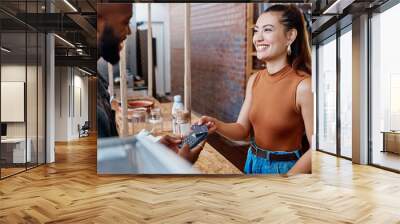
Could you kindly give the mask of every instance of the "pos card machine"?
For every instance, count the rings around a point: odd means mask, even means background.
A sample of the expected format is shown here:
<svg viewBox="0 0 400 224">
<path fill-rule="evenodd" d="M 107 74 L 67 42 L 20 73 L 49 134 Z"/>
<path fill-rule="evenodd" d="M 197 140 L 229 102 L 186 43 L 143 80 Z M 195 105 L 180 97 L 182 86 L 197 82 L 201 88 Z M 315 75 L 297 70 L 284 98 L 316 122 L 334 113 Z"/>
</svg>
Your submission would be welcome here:
<svg viewBox="0 0 400 224">
<path fill-rule="evenodd" d="M 184 144 L 188 144 L 190 149 L 191 149 L 197 146 L 198 144 L 206 139 L 208 135 L 208 129 L 206 125 L 194 125 L 191 127 L 191 131 L 192 130 L 188 136 L 184 137 L 181 144 L 180 143 L 179 147 L 182 148 Z"/>
</svg>

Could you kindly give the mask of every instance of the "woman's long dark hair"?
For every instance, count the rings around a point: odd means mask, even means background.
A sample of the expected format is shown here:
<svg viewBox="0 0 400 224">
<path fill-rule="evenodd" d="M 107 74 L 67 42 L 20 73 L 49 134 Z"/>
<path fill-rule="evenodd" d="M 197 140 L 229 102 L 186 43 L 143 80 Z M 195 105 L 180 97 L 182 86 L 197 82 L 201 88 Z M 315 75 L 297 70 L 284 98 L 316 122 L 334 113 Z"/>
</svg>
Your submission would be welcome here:
<svg viewBox="0 0 400 224">
<path fill-rule="evenodd" d="M 286 32 L 292 29 L 297 29 L 297 37 L 291 45 L 291 53 L 288 57 L 288 61 L 291 65 L 294 70 L 299 71 L 299 70 L 311 75 L 311 52 L 308 31 L 304 16 L 302 12 L 295 6 L 290 4 L 276 4 L 266 9 L 263 13 L 272 12 L 281 12 L 282 14 L 280 22 L 285 26 Z M 300 149 L 303 155 L 310 147 L 310 144 L 305 133 L 302 138 L 302 145 Z"/>
<path fill-rule="evenodd" d="M 286 27 L 286 31 L 289 31 L 291 29 L 297 29 L 297 37 L 291 45 L 291 55 L 288 55 L 288 61 L 291 65 L 294 70 L 300 70 L 305 72 L 311 75 L 311 54 L 309 38 L 308 32 L 304 16 L 300 10 L 296 6 L 289 4 L 276 4 L 266 9 L 263 13 L 272 12 L 281 12 L 282 14 L 280 22 Z"/>
</svg>

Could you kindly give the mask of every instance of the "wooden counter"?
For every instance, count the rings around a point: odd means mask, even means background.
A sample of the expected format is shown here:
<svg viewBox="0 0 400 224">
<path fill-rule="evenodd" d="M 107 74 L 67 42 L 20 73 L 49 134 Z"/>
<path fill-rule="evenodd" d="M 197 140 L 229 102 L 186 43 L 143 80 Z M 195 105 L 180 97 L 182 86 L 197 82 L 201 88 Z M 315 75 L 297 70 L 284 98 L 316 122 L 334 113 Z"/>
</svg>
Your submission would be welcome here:
<svg viewBox="0 0 400 224">
<path fill-rule="evenodd" d="M 198 159 L 194 166 L 196 168 L 201 172 L 205 174 L 242 174 L 242 172 L 228 160 L 217 151 L 217 150 L 207 143 L 206 143 L 203 150 L 200 154 Z M 171 111 L 172 107 L 172 103 L 160 103 L 155 100 L 155 105 L 161 108 L 162 115 L 163 119 L 163 131 L 161 135 L 172 134 Z M 116 111 L 116 120 L 118 131 L 120 133 L 121 122 L 120 115 L 122 111 L 118 108 Z M 193 113 L 191 119 L 193 123 L 199 119 Z M 136 134 L 131 130 L 130 131 L 130 135 Z"/>
</svg>

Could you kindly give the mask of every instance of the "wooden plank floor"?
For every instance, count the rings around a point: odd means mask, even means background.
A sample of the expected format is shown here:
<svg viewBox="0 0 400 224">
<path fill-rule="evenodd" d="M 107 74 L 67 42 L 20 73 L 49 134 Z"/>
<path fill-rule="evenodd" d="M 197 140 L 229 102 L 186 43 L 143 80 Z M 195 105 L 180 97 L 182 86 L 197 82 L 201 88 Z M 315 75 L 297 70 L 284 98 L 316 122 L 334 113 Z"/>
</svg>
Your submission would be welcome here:
<svg viewBox="0 0 400 224">
<path fill-rule="evenodd" d="M 379 165 L 388 167 L 393 169 L 400 170 L 400 154 L 396 154 L 391 152 L 383 152 L 376 150 L 373 153 L 373 160 L 374 164 L 378 164 Z"/>
<path fill-rule="evenodd" d="M 20 172 L 25 171 L 25 167 L 21 168 L 23 167 L 12 168 L 14 167 L 8 168 L 9 167 L 5 168 L 1 168 L 1 175 L 2 177 L 6 177 L 17 173 Z"/>
<path fill-rule="evenodd" d="M 57 144 L 56 163 L 40 167 L 0 181 L 0 223 L 173 223 L 386 223 L 400 223 L 400 175 L 368 166 L 352 165 L 350 161 L 336 158 L 316 151 L 313 156 L 313 174 L 287 178 L 274 176 L 193 176 L 189 177 L 175 176 L 160 176 L 156 178 L 149 176 L 106 176 L 100 177 L 96 175 L 96 139 L 92 137 L 67 144 Z"/>
</svg>

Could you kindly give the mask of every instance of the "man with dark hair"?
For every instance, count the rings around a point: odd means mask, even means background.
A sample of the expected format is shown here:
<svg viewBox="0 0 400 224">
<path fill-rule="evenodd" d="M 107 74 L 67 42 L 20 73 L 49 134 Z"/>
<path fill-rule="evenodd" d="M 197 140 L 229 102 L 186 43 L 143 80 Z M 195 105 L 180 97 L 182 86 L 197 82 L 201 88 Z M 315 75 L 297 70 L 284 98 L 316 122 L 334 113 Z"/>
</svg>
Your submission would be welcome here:
<svg viewBox="0 0 400 224">
<path fill-rule="evenodd" d="M 131 32 L 129 25 L 132 14 L 132 4 L 113 3 L 111 4 L 97 4 L 97 35 L 98 55 L 99 59 L 98 64 L 98 72 L 97 107 L 98 137 L 100 138 L 118 136 L 115 120 L 115 113 L 112 109 L 110 101 L 110 96 L 108 90 L 108 84 L 114 80 L 108 80 L 108 69 L 101 69 L 99 65 L 109 63 L 114 64 L 118 63 L 120 59 L 119 52 L 123 48 L 122 44 L 123 42 Z M 180 156 L 192 163 L 196 161 L 204 145 L 204 142 L 191 150 L 187 144 L 181 148 L 177 147 L 181 140 L 180 138 L 169 136 L 168 135 L 163 137 L 158 141 L 172 150 Z"/>
<path fill-rule="evenodd" d="M 120 58 L 119 53 L 122 48 L 122 43 L 131 32 L 129 26 L 129 22 L 132 15 L 132 4 L 98 4 L 97 13 L 98 13 L 97 26 L 98 55 L 100 59 L 98 63 L 98 70 L 99 74 L 98 78 L 97 109 L 98 131 L 98 138 L 118 136 L 115 120 L 115 112 L 111 109 L 110 96 L 108 90 L 108 84 L 114 80 L 108 80 L 108 69 L 103 70 L 99 67 L 107 63 L 115 64 L 119 62 Z"/>
<path fill-rule="evenodd" d="M 132 4 L 98 4 L 97 33 L 98 48 L 99 52 L 99 56 L 104 58 L 108 63 L 115 64 L 119 62 L 119 52 L 122 48 L 122 43 L 127 37 L 131 32 L 129 25 L 132 14 Z"/>
</svg>

